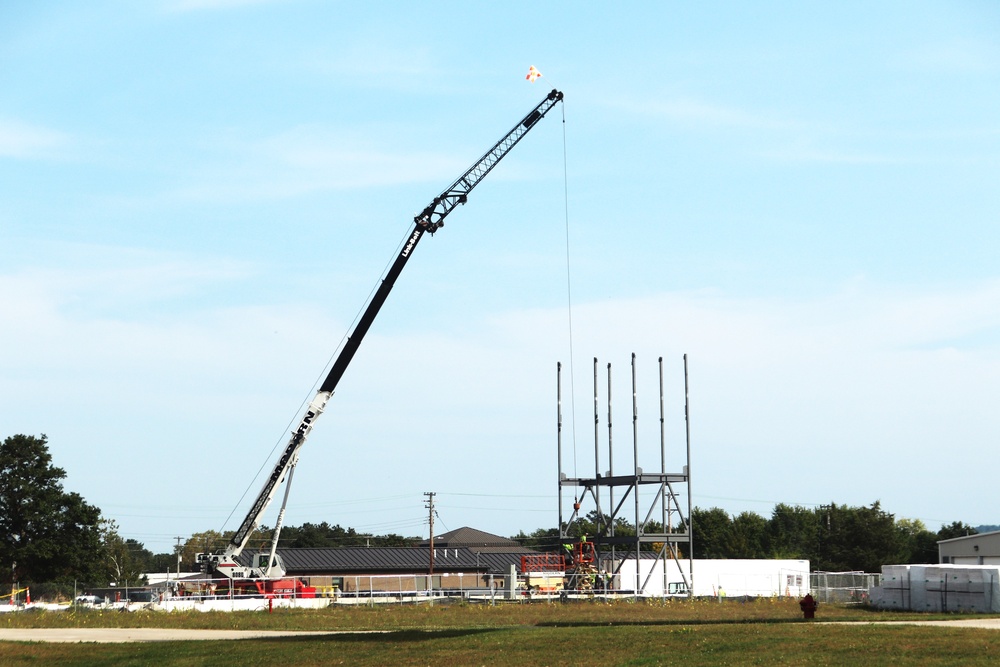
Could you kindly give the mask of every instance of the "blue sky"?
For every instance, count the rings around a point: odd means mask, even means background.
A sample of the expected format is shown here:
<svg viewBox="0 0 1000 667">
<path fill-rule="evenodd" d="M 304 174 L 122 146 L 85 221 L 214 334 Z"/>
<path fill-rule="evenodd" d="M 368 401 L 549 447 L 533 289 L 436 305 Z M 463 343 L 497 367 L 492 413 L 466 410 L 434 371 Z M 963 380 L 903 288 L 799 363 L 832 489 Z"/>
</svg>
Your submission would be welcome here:
<svg viewBox="0 0 1000 667">
<path fill-rule="evenodd" d="M 570 363 L 567 273 L 572 285 L 576 459 L 580 475 L 592 473 L 592 357 L 614 365 L 616 465 L 631 465 L 629 355 L 638 354 L 640 466 L 658 466 L 657 357 L 665 357 L 668 469 L 683 465 L 683 353 L 690 356 L 694 504 L 768 515 L 774 503 L 881 503 L 888 511 L 937 527 L 941 522 L 998 523 L 992 465 L 1000 430 L 1000 274 L 996 262 L 1000 208 L 1000 7 L 990 2 L 762 3 L 370 3 L 165 0 L 146 3 L 6 3 L 0 9 L 0 419 L 3 435 L 45 433 L 67 483 L 157 552 L 195 531 L 235 527 L 245 508 L 228 517 L 294 418 L 417 213 L 555 86 L 567 97 L 497 168 L 435 237 L 423 241 L 303 451 L 287 521 L 327 521 L 375 533 L 426 534 L 422 492 L 436 491 L 441 530 L 469 525 L 504 535 L 556 524 L 555 362 Z M 545 76 L 533 85 L 523 79 L 530 64 Z M 567 467 L 572 467 L 573 429 L 568 423 Z"/>
</svg>

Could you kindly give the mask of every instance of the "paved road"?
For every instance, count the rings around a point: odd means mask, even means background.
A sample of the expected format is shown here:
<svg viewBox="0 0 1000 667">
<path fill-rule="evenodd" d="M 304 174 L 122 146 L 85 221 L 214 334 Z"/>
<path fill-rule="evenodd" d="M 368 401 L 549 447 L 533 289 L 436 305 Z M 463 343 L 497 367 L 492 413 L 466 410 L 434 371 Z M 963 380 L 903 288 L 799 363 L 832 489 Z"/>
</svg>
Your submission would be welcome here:
<svg viewBox="0 0 1000 667">
<path fill-rule="evenodd" d="M 0 641 L 66 642 L 71 643 L 81 642 L 112 643 L 170 641 L 197 640 L 227 640 L 300 636 L 318 636 L 336 634 L 348 634 L 343 632 L 305 631 L 256 631 L 144 628 L 36 628 L 28 629 L 0 628 Z"/>
<path fill-rule="evenodd" d="M 967 619 L 949 620 L 904 621 L 867 621 L 839 622 L 843 624 L 867 624 L 890 625 L 912 625 L 965 628 L 977 628 L 996 629 L 1000 630 L 1000 618 L 965 618 Z"/>
<path fill-rule="evenodd" d="M 318 636 L 340 634 L 381 633 L 386 631 L 258 631 L 143 628 L 56 628 L 20 629 L 0 628 L 0 641 L 19 641 L 75 643 L 79 642 L 112 643 L 199 640 L 230 640 L 298 636 Z M 959 620 L 835 622 L 839 624 L 864 625 L 872 624 L 887 625 L 916 625 L 961 628 L 982 628 L 1000 630 L 1000 618 L 968 618 Z"/>
</svg>

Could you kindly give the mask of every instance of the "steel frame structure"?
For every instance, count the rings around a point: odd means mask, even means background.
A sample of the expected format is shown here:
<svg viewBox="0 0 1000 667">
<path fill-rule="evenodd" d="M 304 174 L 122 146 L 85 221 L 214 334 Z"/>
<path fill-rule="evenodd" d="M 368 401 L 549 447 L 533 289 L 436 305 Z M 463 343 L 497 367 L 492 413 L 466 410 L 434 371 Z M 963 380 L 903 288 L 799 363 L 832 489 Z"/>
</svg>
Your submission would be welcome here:
<svg viewBox="0 0 1000 667">
<path fill-rule="evenodd" d="M 687 354 L 683 356 L 684 368 L 685 462 L 680 472 L 667 472 L 663 380 L 663 358 L 659 357 L 660 472 L 646 472 L 639 465 L 639 440 L 636 365 L 635 353 L 631 356 L 633 467 L 626 473 L 615 473 L 612 409 L 612 365 L 607 363 L 607 470 L 602 474 L 600 463 L 600 427 L 598 359 L 594 357 L 594 475 L 590 477 L 569 477 L 563 468 L 562 363 L 557 364 L 557 416 L 558 504 L 560 539 L 562 543 L 578 542 L 582 538 L 577 523 L 588 516 L 592 508 L 597 518 L 597 533 L 585 537 L 595 543 L 599 563 L 610 565 L 611 575 L 619 575 L 624 561 L 619 558 L 633 552 L 636 559 L 636 596 L 646 589 L 657 562 L 662 561 L 665 580 L 668 559 L 675 561 L 690 595 L 693 590 L 693 542 L 689 520 L 691 513 L 691 457 Z M 645 579 L 641 581 L 640 558 L 644 545 L 659 544 L 654 563 Z M 615 526 L 618 519 L 623 518 L 631 507 L 634 515 L 635 535 L 615 535 Z M 567 518 L 563 507 L 569 492 L 573 495 L 572 511 Z M 679 545 L 685 545 L 686 559 L 677 554 Z M 644 489 L 653 491 L 652 496 L 639 493 Z M 667 582 L 663 581 L 663 591 L 667 593 Z"/>
</svg>

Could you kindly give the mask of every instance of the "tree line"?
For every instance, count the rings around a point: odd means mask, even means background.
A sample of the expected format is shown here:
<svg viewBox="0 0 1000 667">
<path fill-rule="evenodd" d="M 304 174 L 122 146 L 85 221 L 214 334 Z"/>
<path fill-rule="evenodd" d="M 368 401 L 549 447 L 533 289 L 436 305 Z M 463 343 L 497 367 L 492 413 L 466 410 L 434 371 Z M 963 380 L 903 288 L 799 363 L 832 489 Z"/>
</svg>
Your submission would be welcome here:
<svg viewBox="0 0 1000 667">
<path fill-rule="evenodd" d="M 809 559 L 811 569 L 818 571 L 861 571 L 879 573 L 883 564 L 938 563 L 937 541 L 978 533 L 977 529 L 958 521 L 943 526 L 936 532 L 930 531 L 921 520 L 898 518 L 881 508 L 877 501 L 868 506 L 851 506 L 832 503 L 813 508 L 783 504 L 776 505 L 768 519 L 752 511 L 731 515 L 721 508 L 692 508 L 691 523 L 693 557 L 697 559 Z M 573 536 L 596 536 L 600 529 L 607 533 L 611 518 L 594 511 L 573 523 L 567 533 Z M 514 538 L 526 546 L 543 550 L 553 550 L 559 547 L 559 530 L 550 528 L 519 534 Z M 636 536 L 635 525 L 621 518 L 615 520 L 615 536 Z M 664 531 L 657 522 L 644 525 L 644 533 L 678 532 L 676 528 Z M 660 545 L 645 543 L 642 548 L 652 550 Z M 687 558 L 682 546 L 680 556 Z"/>
<path fill-rule="evenodd" d="M 194 533 L 170 553 L 153 553 L 137 540 L 122 537 L 115 522 L 103 516 L 99 508 L 87 502 L 80 494 L 68 491 L 62 486 L 67 471 L 54 465 L 46 437 L 19 434 L 5 438 L 0 445 L 0 584 L 64 584 L 72 590 L 74 583 L 103 586 L 113 582 L 142 585 L 148 572 L 197 571 L 196 553 L 224 549 L 233 533 L 209 530 Z M 373 546 L 413 546 L 421 539 L 393 534 L 373 536 L 357 533 L 354 529 L 323 523 L 283 527 L 280 544 L 285 547 Z M 269 544 L 266 538 L 262 544 L 252 543 L 251 548 L 266 548 Z M 261 535 L 270 535 L 268 527 L 260 527 Z M 36 586 L 33 590 L 37 595 L 43 591 Z"/>
<path fill-rule="evenodd" d="M 938 563 L 937 541 L 977 533 L 976 529 L 957 521 L 943 526 L 936 532 L 928 530 L 922 521 L 895 517 L 876 502 L 868 506 L 850 506 L 833 503 L 812 508 L 782 504 L 776 505 L 768 519 L 750 511 L 731 516 L 722 509 L 693 510 L 694 554 L 696 558 L 756 558 L 809 559 L 812 570 L 880 572 L 883 564 Z"/>
<path fill-rule="evenodd" d="M 146 572 L 197 571 L 196 554 L 224 548 L 232 534 L 216 531 L 195 532 L 171 553 L 153 553 L 137 540 L 122 537 L 115 522 L 102 516 L 101 511 L 61 485 L 67 472 L 53 465 L 45 434 L 39 437 L 23 435 L 8 436 L 0 445 L 0 583 L 82 582 L 100 586 L 115 581 L 142 585 Z M 977 533 L 976 529 L 956 520 L 933 533 L 919 520 L 896 518 L 875 502 L 868 506 L 853 507 L 834 503 L 812 508 L 778 504 L 768 518 L 749 511 L 732 516 L 721 508 L 692 509 L 693 557 L 698 558 L 749 558 L 808 559 L 813 570 L 879 572 L 884 563 L 937 563 L 937 541 Z M 415 546 L 421 538 L 396 535 L 368 535 L 323 522 L 283 527 L 280 546 L 290 548 Z M 541 528 L 529 533 L 521 532 L 512 538 L 526 547 L 542 550 L 560 549 L 559 529 Z M 572 525 L 571 535 L 595 535 L 609 525 L 609 517 L 592 512 Z M 635 535 L 635 526 L 622 519 L 615 520 L 615 535 Z M 249 546 L 255 550 L 269 548 L 269 528 L 261 527 L 262 540 Z M 659 525 L 645 525 L 644 532 L 664 532 Z"/>
<path fill-rule="evenodd" d="M 38 437 L 21 434 L 5 438 L 0 446 L 0 583 L 96 583 L 125 582 L 140 583 L 155 557 L 136 540 L 122 537 L 115 522 L 102 516 L 101 511 L 77 493 L 64 490 L 62 481 L 66 476 L 65 470 L 53 465 L 45 434 Z"/>
</svg>

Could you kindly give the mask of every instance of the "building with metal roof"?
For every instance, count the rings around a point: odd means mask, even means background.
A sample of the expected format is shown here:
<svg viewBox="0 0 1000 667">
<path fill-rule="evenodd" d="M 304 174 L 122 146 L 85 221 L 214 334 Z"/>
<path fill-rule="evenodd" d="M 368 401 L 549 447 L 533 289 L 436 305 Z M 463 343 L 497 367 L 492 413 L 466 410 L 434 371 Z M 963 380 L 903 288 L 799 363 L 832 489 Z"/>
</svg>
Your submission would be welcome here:
<svg viewBox="0 0 1000 667">
<path fill-rule="evenodd" d="M 289 576 L 306 580 L 313 586 L 336 589 L 341 592 L 376 591 L 415 591 L 446 588 L 465 589 L 502 586 L 513 565 L 516 573 L 520 572 L 521 556 L 538 552 L 522 546 L 513 540 L 468 527 L 464 527 L 435 537 L 433 550 L 428 540 L 415 547 L 278 548 L 278 552 Z M 238 560 L 250 562 L 256 555 L 245 551 Z"/>
<path fill-rule="evenodd" d="M 943 564 L 970 565 L 1000 565 L 1000 531 L 992 531 L 993 532 L 980 533 L 938 541 L 939 557 L 939 562 Z"/>
</svg>

